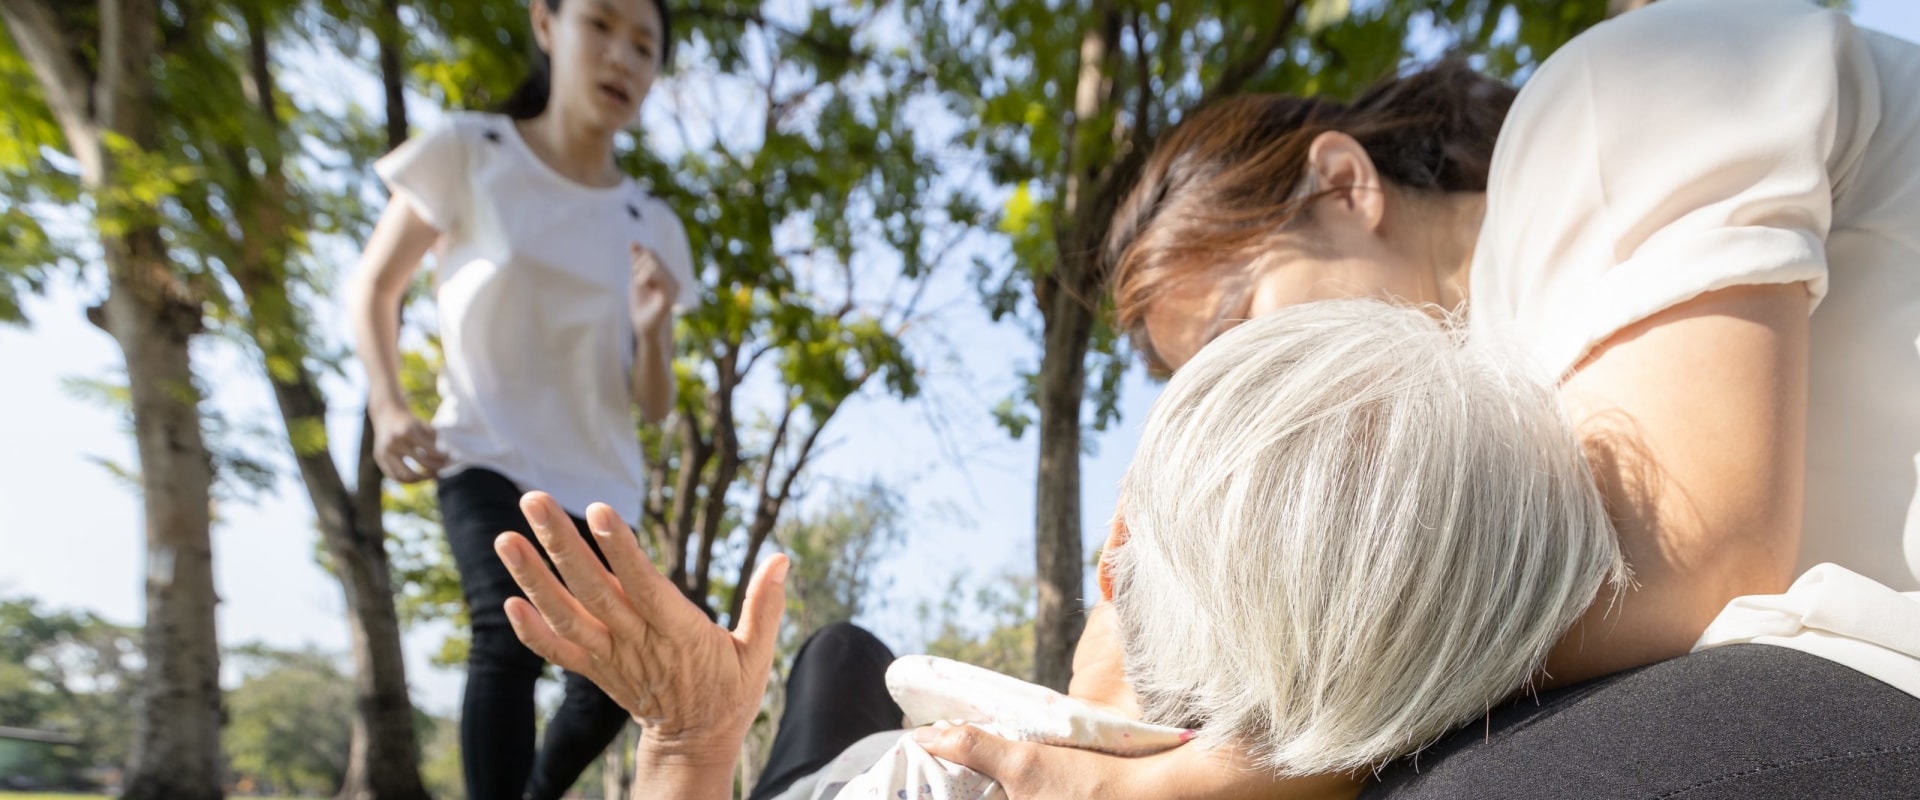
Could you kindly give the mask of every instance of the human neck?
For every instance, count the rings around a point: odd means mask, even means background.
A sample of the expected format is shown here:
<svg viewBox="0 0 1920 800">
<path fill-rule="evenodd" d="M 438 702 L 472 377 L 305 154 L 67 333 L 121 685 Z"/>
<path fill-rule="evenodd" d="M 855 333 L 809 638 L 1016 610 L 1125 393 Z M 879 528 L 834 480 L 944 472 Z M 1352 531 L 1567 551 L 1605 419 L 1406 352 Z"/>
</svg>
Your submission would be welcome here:
<svg viewBox="0 0 1920 800">
<path fill-rule="evenodd" d="M 1451 192 L 1422 198 L 1424 230 L 1419 238 L 1425 251 L 1431 259 L 1433 290 L 1440 306 L 1451 311 L 1464 310 L 1469 294 L 1470 267 L 1485 211 L 1485 192 Z"/>
<path fill-rule="evenodd" d="M 586 186 L 605 187 L 618 185 L 620 177 L 612 159 L 613 137 L 572 122 L 562 109 L 551 105 L 545 112 L 531 119 L 516 121 L 517 128 L 536 156 L 562 176 Z"/>
</svg>

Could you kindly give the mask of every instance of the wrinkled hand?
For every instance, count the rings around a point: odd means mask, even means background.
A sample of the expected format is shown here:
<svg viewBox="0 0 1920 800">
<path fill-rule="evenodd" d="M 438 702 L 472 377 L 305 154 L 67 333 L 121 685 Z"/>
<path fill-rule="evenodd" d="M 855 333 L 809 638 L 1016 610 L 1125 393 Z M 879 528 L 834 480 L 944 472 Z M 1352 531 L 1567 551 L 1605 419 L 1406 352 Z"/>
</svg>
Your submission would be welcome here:
<svg viewBox="0 0 1920 800">
<path fill-rule="evenodd" d="M 433 478 L 447 465 L 448 455 L 437 446 L 437 435 L 433 428 L 405 408 L 372 413 L 375 438 L 374 451 L 375 462 L 385 475 L 402 483 L 411 483 Z"/>
<path fill-rule="evenodd" d="M 657 754 L 732 762 L 761 703 L 770 672 L 777 632 L 785 601 L 786 556 L 776 554 L 763 564 L 749 583 L 739 631 L 730 632 L 712 622 L 649 562 L 628 526 L 604 503 L 588 507 L 587 520 L 612 572 L 604 568 L 563 511 L 548 495 L 536 491 L 523 497 L 521 507 L 566 584 L 549 571 L 532 545 L 517 533 L 502 533 L 494 548 L 529 599 L 510 598 L 504 608 L 517 635 L 530 649 L 557 665 L 588 677 L 643 725 L 643 747 Z"/>
<path fill-rule="evenodd" d="M 651 330 L 669 318 L 672 306 L 679 293 L 679 284 L 653 249 L 634 243 L 631 247 L 631 276 L 629 300 L 629 311 L 636 333 L 642 333 Z"/>
</svg>

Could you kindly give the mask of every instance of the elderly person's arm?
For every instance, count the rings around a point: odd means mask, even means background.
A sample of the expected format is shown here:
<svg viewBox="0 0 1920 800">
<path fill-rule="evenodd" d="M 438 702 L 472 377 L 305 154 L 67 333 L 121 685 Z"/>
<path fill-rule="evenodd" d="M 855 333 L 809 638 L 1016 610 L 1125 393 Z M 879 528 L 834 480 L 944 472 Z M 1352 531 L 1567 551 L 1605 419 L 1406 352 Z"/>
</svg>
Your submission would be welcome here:
<svg viewBox="0 0 1920 800">
<path fill-rule="evenodd" d="M 533 492 L 522 499 L 522 508 L 566 584 L 562 585 L 529 542 L 514 532 L 500 535 L 495 549 L 529 599 L 511 598 L 504 607 L 518 636 L 535 652 L 555 664 L 588 677 L 644 726 L 636 760 L 652 794 L 682 800 L 730 797 L 733 764 L 765 692 L 784 600 L 787 558 L 777 554 L 764 563 L 749 583 L 740 628 L 732 633 L 714 624 L 653 567 L 622 520 L 609 507 L 598 503 L 588 509 L 587 520 L 612 572 L 603 567 L 559 506 L 545 493 Z"/>
<path fill-rule="evenodd" d="M 1351 797 L 1359 787 L 1349 776 L 1331 775 L 1283 778 L 1255 766 L 1245 751 L 1232 748 L 1206 750 L 1189 746 L 1146 757 L 1123 758 L 1080 749 L 1006 740 L 969 725 L 942 729 L 924 728 L 917 732 L 923 747 L 933 755 L 997 778 L 1011 799 L 1112 797 L 1185 798 L 1192 800 L 1271 800 L 1300 797 Z M 1070 696 L 1103 704 L 1138 717 L 1138 702 L 1125 682 L 1119 636 L 1111 604 L 1104 603 L 1090 610 L 1086 628 L 1076 649 Z"/>
</svg>

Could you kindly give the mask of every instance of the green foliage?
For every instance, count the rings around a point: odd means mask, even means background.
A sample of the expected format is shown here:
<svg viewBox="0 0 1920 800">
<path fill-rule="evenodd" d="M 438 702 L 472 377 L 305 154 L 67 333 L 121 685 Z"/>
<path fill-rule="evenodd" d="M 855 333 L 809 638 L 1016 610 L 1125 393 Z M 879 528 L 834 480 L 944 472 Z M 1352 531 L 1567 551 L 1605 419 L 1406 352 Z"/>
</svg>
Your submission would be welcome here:
<svg viewBox="0 0 1920 800">
<path fill-rule="evenodd" d="M 979 155 L 986 166 L 977 200 L 1006 244 L 1004 257 L 976 261 L 975 282 L 994 319 L 1033 314 L 1036 295 L 1065 290 L 1096 310 L 1104 304 L 1104 288 L 1091 257 L 1106 220 L 1075 220 L 1073 202 L 1089 202 L 1101 188 L 1124 188 L 1129 160 L 1137 164 L 1158 137 L 1197 104 L 1224 93 L 1256 91 L 1349 97 L 1421 56 L 1462 52 L 1496 75 L 1520 76 L 1574 34 L 1603 17 L 1605 0 L 1453 0 L 1437 3 L 1404 0 L 1359 4 L 1336 0 L 1295 3 L 1225 3 L 1185 0 L 1147 4 L 1123 0 L 999 0 L 975 5 L 943 0 L 910 0 L 904 4 L 908 25 L 920 35 L 912 57 L 948 110 L 966 122 L 948 144 Z M 1126 364 L 1124 339 L 1102 326 L 1091 336 L 1087 420 L 1096 431 L 1117 420 L 1118 384 Z M 1031 421 L 1032 386 L 1028 382 L 994 412 L 1001 425 L 1018 438 Z M 1104 99 L 1085 120 L 1073 114 L 1083 68 L 1098 70 Z M 1082 63 L 1081 47 L 1091 33 L 1102 35 L 1108 55 L 1098 62 Z M 1063 255 L 1072 257 L 1074 274 L 1062 275 Z"/>
<path fill-rule="evenodd" d="M 0 324 L 26 324 L 22 303 L 24 296 L 41 291 L 55 270 L 76 270 L 73 236 L 49 229 L 45 221 L 51 208 L 74 203 L 79 199 L 80 181 L 70 162 L 54 160 L 65 142 L 39 92 L 32 72 L 0 24 L 0 105 L 9 111 L 0 117 Z"/>
<path fill-rule="evenodd" d="M 1034 647 L 1035 586 L 1032 575 L 1003 573 L 979 582 L 966 573 L 952 577 L 939 604 L 921 603 L 917 609 L 927 653 L 991 669 L 1007 675 L 1022 676 L 1033 673 Z"/>
<path fill-rule="evenodd" d="M 778 546 L 792 557 L 793 563 L 787 583 L 787 614 L 782 636 L 783 647 L 790 652 L 821 627 L 855 618 L 875 592 L 880 590 L 873 572 L 879 562 L 904 540 L 902 496 L 884 484 L 875 482 L 853 489 L 837 491 L 817 511 L 792 517 L 782 523 L 775 536 Z"/>
<path fill-rule="evenodd" d="M 245 677 L 225 698 L 229 719 L 223 738 L 235 781 L 253 792 L 315 797 L 328 795 L 338 788 L 345 774 L 351 732 L 354 697 L 352 681 L 341 673 L 332 656 L 314 651 L 283 651 L 256 644 L 236 648 L 227 657 L 240 665 Z"/>
<path fill-rule="evenodd" d="M 422 735 L 421 778 L 429 794 L 440 800 L 460 800 L 465 797 L 464 776 L 459 747 L 459 727 L 456 720 L 435 719 L 429 731 Z"/>
<path fill-rule="evenodd" d="M 135 704 L 142 665 L 137 631 L 110 623 L 90 613 L 50 609 L 29 598 L 0 598 L 0 725 L 52 731 L 78 737 L 78 746 L 52 748 L 30 777 L 45 785 L 73 789 L 86 788 L 84 769 L 123 764 L 133 731 L 133 716 L 126 711 Z"/>
</svg>

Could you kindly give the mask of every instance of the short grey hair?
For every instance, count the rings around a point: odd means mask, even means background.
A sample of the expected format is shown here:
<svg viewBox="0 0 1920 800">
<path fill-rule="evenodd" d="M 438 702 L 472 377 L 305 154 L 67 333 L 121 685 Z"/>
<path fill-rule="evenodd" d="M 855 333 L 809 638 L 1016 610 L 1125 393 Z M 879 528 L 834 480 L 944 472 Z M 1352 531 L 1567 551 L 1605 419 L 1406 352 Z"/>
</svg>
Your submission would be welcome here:
<svg viewBox="0 0 1920 800">
<path fill-rule="evenodd" d="M 1241 324 L 1210 344 L 1174 376 L 1155 405 L 1121 489 L 1121 518 L 1130 539 L 1107 554 L 1128 675 L 1149 721 L 1197 728 L 1202 745 L 1232 742 L 1283 775 L 1371 769 L 1423 747 L 1530 684 L 1552 646 L 1608 584 L 1623 581 L 1628 573 L 1597 487 L 1554 390 L 1520 355 L 1467 339 L 1460 327 L 1418 310 L 1373 301 L 1345 300 L 1303 304 Z"/>
</svg>

